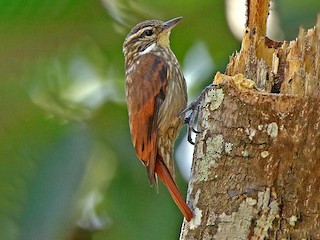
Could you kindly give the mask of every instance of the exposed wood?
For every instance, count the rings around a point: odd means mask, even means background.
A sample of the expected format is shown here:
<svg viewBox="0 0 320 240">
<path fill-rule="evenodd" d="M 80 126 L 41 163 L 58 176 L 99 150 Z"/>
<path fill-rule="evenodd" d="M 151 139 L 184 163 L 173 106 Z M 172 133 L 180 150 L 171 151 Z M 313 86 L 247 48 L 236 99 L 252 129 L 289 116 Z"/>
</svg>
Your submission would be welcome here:
<svg viewBox="0 0 320 240">
<path fill-rule="evenodd" d="M 251 1 L 246 4 L 249 8 L 247 25 L 240 52 L 231 57 L 225 75 L 217 72 L 214 82 L 220 86 L 209 91 L 202 104 L 202 110 L 199 117 L 199 130 L 202 132 L 197 135 L 191 178 L 188 193 L 188 200 L 194 211 L 195 217 L 190 223 L 184 222 L 180 239 L 320 239 L 320 95 L 319 71 L 320 57 L 320 17 L 318 17 L 316 27 L 306 31 L 301 28 L 297 40 L 288 42 L 275 42 L 265 36 L 265 26 L 269 1 Z"/>
<path fill-rule="evenodd" d="M 192 179 L 189 186 L 189 200 L 193 205 L 196 217 L 192 222 L 184 225 L 184 234 L 181 239 L 284 239 L 320 238 L 320 160 L 320 98 L 262 93 L 254 89 L 255 84 L 241 75 L 237 75 L 232 78 L 218 73 L 214 82 L 221 83 L 222 87 L 210 91 L 203 102 L 205 107 L 200 116 L 200 126 L 201 133 L 198 135 L 193 166 Z"/>
<path fill-rule="evenodd" d="M 261 36 L 266 35 L 266 31 L 267 19 L 269 12 L 269 7 L 271 0 L 255 1 L 257 0 L 248 0 L 247 3 L 247 20 L 246 27 L 253 30 L 256 34 L 257 36 Z"/>
<path fill-rule="evenodd" d="M 243 38 L 241 50 L 234 56 L 232 56 L 226 70 L 226 74 L 230 76 L 240 73 L 244 74 L 248 78 L 256 82 L 259 89 L 267 92 L 289 94 L 316 96 L 320 96 L 320 86 L 319 82 L 320 74 L 320 20 L 319 16 L 315 27 L 308 30 L 301 29 L 296 40 L 288 42 L 276 42 L 271 40 L 264 35 L 258 35 L 263 31 L 257 31 L 254 29 L 246 28 Z"/>
</svg>

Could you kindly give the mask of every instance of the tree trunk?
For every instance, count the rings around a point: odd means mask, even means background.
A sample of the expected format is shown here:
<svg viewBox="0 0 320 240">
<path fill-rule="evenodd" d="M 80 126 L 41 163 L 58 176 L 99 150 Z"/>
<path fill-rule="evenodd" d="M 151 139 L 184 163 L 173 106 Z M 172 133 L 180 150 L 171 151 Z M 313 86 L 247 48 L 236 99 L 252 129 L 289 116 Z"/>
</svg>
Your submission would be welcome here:
<svg viewBox="0 0 320 240">
<path fill-rule="evenodd" d="M 320 16 L 318 19 L 316 27 L 307 31 L 301 29 L 297 40 L 289 42 L 275 42 L 265 37 L 269 1 L 252 0 L 247 2 L 248 10 L 248 20 L 242 43 L 241 51 L 230 59 L 226 74 L 217 73 L 214 82 L 219 85 L 208 92 L 203 101 L 199 121 L 199 130 L 202 132 L 197 135 L 191 178 L 188 192 L 188 198 L 195 215 L 192 221 L 183 223 L 180 239 L 320 239 L 320 84 L 319 80 L 320 52 Z"/>
</svg>

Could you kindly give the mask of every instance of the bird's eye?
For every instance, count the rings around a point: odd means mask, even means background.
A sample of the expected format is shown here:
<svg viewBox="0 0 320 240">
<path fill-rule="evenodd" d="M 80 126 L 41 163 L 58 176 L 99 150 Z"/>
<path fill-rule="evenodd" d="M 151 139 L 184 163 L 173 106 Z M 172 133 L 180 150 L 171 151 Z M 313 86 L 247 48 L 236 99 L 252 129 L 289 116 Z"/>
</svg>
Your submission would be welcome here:
<svg viewBox="0 0 320 240">
<path fill-rule="evenodd" d="M 147 36 L 151 36 L 153 34 L 153 30 L 149 29 L 148 29 L 144 31 L 144 34 Z"/>
</svg>

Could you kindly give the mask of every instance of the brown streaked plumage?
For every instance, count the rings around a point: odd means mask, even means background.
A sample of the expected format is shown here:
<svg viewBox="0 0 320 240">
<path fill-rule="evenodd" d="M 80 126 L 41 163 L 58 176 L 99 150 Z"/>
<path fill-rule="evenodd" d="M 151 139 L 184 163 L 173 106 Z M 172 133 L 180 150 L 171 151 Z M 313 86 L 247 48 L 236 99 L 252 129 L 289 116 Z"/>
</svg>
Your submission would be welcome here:
<svg viewBox="0 0 320 240">
<path fill-rule="evenodd" d="M 126 38 L 123 46 L 123 50 L 125 58 L 126 76 L 126 93 L 128 108 L 130 128 L 133 143 L 137 155 L 141 161 L 146 167 L 149 180 L 151 184 L 156 182 L 156 176 L 166 185 L 172 197 L 188 222 L 190 221 L 193 215 L 190 209 L 186 204 L 174 181 L 173 146 L 185 119 L 178 114 L 186 107 L 187 101 L 186 83 L 178 62 L 169 45 L 169 38 L 171 30 L 181 19 L 181 17 L 165 22 L 157 20 L 150 20 L 140 23 L 133 28 Z"/>
</svg>

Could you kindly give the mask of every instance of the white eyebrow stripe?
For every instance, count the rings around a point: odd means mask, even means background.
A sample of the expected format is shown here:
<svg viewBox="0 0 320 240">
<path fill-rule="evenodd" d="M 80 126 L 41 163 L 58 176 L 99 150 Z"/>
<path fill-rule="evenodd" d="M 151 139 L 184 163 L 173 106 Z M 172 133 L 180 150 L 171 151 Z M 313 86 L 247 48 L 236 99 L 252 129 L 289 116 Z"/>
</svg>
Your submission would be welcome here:
<svg viewBox="0 0 320 240">
<path fill-rule="evenodd" d="M 126 40 L 126 42 L 128 42 L 132 41 L 132 39 L 138 38 L 143 34 L 145 30 L 151 29 L 151 30 L 154 28 L 150 27 L 145 27 L 147 28 L 143 28 L 138 31 L 135 33 L 129 36 L 128 37 Z"/>
<path fill-rule="evenodd" d="M 156 43 L 154 43 L 152 44 L 146 48 L 146 49 L 141 52 L 139 52 L 139 55 L 143 55 L 149 53 L 156 45 Z"/>
</svg>

